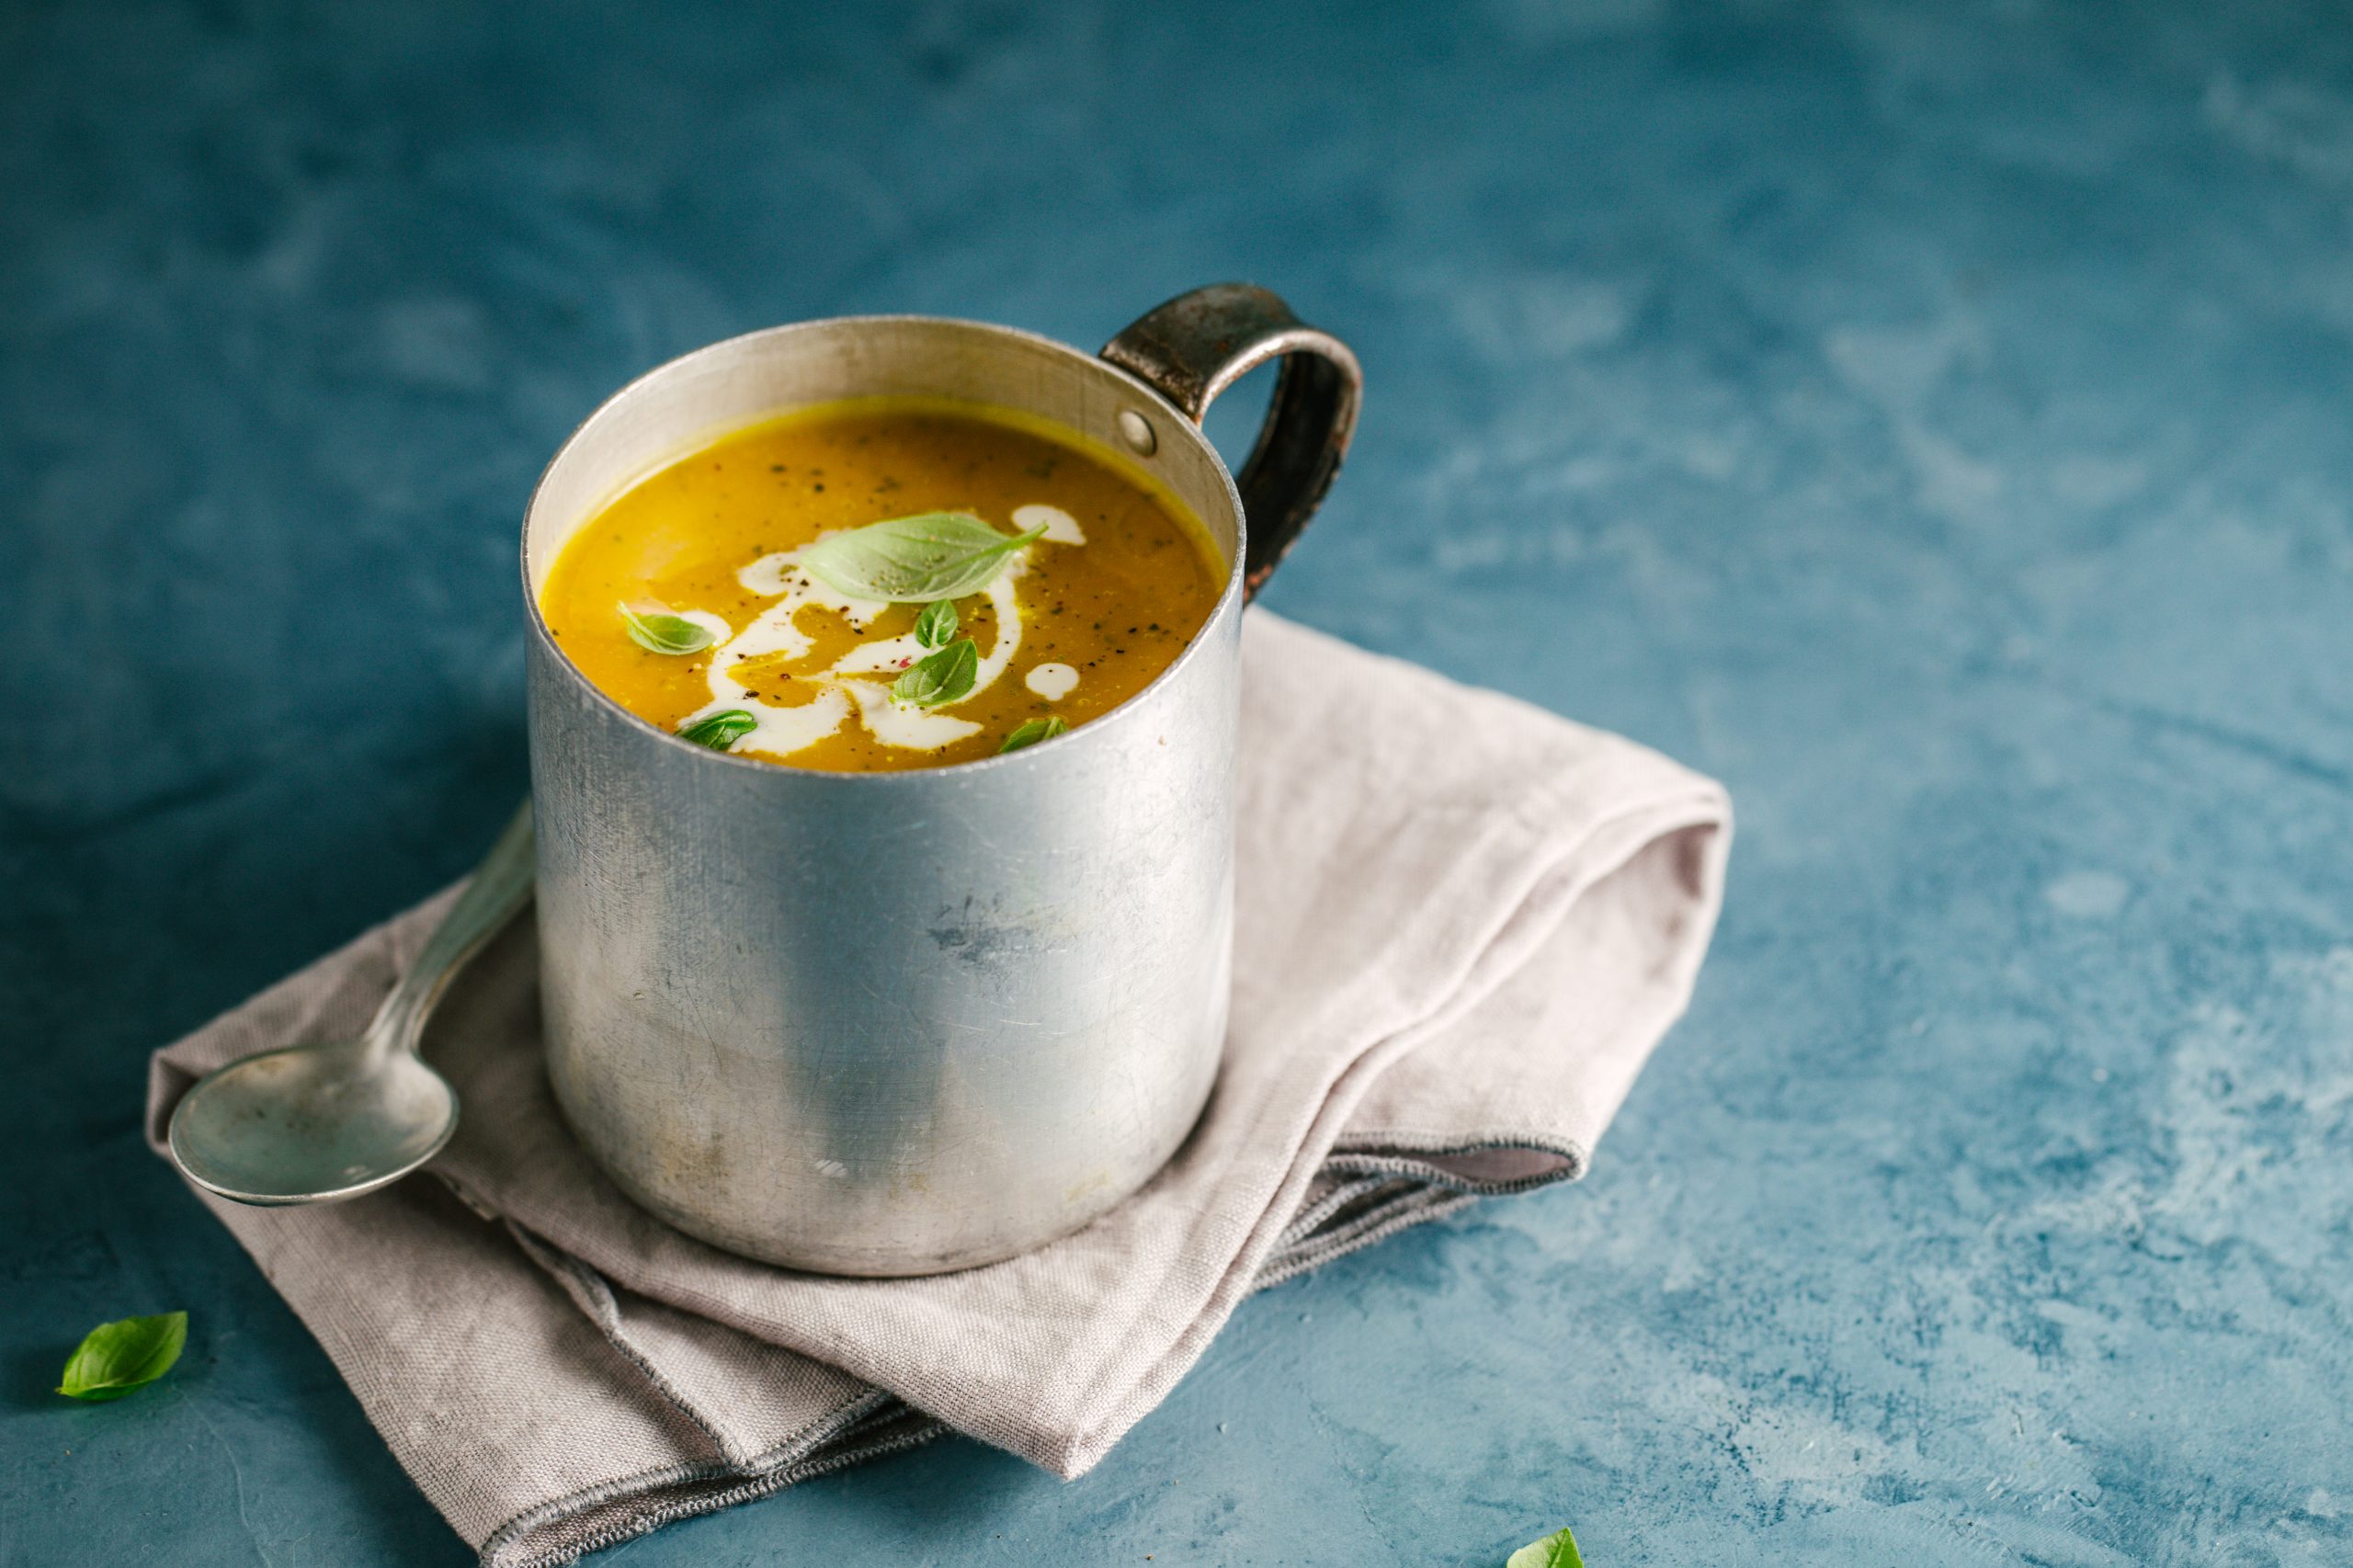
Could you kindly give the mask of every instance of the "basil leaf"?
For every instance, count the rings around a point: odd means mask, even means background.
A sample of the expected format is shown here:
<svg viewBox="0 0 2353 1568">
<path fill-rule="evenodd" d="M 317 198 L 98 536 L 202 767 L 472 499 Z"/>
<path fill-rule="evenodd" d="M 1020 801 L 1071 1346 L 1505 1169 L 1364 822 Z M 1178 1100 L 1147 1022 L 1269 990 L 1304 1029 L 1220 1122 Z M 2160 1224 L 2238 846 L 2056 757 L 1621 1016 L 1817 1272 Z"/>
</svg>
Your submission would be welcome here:
<svg viewBox="0 0 2353 1568">
<path fill-rule="evenodd" d="M 1011 732 L 1000 748 L 999 755 L 1004 755 L 1060 735 L 1069 731 L 1069 724 L 1058 715 L 1045 718 L 1027 720 Z"/>
<path fill-rule="evenodd" d="M 885 520 L 822 539 L 801 551 L 800 566 L 840 593 L 862 600 L 920 603 L 956 598 L 981 591 L 997 577 L 1013 552 L 1043 535 L 1044 526 L 1017 536 L 1003 536 L 980 518 L 965 513 L 938 512 Z"/>
<path fill-rule="evenodd" d="M 955 634 L 961 620 L 953 600 L 943 598 L 931 601 L 917 617 L 914 632 L 922 646 L 934 649 L 943 647 Z"/>
<path fill-rule="evenodd" d="M 892 695 L 901 701 L 926 708 L 955 701 L 969 694 L 975 683 L 978 660 L 976 643 L 966 636 L 932 653 L 904 672 L 893 684 Z"/>
<path fill-rule="evenodd" d="M 631 641 L 651 653 L 673 655 L 691 655 L 709 647 L 717 640 L 708 629 L 682 618 L 664 612 L 638 613 L 622 605 L 617 607 L 626 624 Z"/>
<path fill-rule="evenodd" d="M 679 737 L 691 743 L 723 753 L 739 738 L 756 727 L 757 721 L 750 712 L 741 710 L 730 710 L 710 715 L 677 731 Z"/>
<path fill-rule="evenodd" d="M 1570 1529 L 1565 1527 L 1553 1534 L 1528 1545 L 1512 1553 L 1505 1568 L 1584 1568 L 1583 1561 Z"/>
<path fill-rule="evenodd" d="M 188 1317 L 184 1311 L 130 1319 L 100 1324 L 87 1335 L 65 1365 L 57 1392 L 73 1398 L 93 1402 L 118 1399 L 161 1377 L 179 1358 L 186 1342 Z"/>
</svg>

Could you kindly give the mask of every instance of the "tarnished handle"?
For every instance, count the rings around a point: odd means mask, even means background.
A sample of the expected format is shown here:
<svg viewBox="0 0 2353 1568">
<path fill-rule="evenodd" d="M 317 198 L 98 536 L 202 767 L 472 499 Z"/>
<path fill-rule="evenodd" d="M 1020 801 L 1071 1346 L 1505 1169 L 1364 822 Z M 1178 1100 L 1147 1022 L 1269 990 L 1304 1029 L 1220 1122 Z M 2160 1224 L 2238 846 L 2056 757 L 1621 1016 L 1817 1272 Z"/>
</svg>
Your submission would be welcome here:
<svg viewBox="0 0 2353 1568">
<path fill-rule="evenodd" d="M 1271 358 L 1283 358 L 1264 425 L 1237 480 L 1245 520 L 1245 592 L 1255 595 L 1302 530 L 1329 488 L 1352 437 L 1360 398 L 1361 371 L 1353 352 L 1338 339 L 1300 322 L 1280 297 L 1254 285 L 1230 283 L 1207 286 L 1170 300 L 1138 320 L 1106 345 L 1100 357 L 1142 379 L 1198 426 L 1214 399 L 1238 378 Z"/>
</svg>

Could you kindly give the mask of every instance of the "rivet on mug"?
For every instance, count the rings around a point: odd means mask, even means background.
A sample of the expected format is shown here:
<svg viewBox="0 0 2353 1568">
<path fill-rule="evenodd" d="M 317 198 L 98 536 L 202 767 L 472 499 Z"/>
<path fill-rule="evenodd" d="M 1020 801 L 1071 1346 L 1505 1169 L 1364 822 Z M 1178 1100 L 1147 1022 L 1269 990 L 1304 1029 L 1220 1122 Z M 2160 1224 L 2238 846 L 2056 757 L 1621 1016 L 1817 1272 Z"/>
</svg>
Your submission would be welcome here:
<svg viewBox="0 0 2353 1568">
<path fill-rule="evenodd" d="M 1157 445 L 1156 435 L 1151 424 L 1140 414 L 1131 409 L 1123 409 L 1118 415 L 1117 423 L 1121 435 L 1133 450 L 1140 455 L 1148 456 L 1154 453 Z"/>
</svg>

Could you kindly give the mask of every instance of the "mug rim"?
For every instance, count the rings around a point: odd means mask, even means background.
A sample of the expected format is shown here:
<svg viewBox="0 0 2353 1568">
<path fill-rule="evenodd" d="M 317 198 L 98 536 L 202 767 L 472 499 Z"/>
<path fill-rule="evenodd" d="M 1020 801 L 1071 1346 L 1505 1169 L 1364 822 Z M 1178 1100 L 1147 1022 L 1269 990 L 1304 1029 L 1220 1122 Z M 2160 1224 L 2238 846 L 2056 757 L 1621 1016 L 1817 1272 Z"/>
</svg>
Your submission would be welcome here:
<svg viewBox="0 0 2353 1568">
<path fill-rule="evenodd" d="M 518 534 L 518 559 L 528 629 L 542 653 L 552 654 L 571 679 L 628 724 L 717 764 L 768 771 L 781 769 L 801 778 L 892 780 L 913 785 L 932 777 L 1034 761 L 1043 745 L 938 766 L 881 770 L 819 769 L 720 751 L 693 744 L 631 711 L 588 677 L 561 647 L 545 620 L 531 577 L 530 550 L 533 519 L 553 471 L 585 432 L 611 410 L 690 363 L 752 343 L 824 327 L 908 324 L 965 328 L 1017 340 L 1107 376 L 1158 406 L 1210 458 L 1234 520 L 1234 543 L 1222 589 L 1205 620 L 1176 657 L 1150 681 L 1106 713 L 1074 727 L 1057 742 L 1076 742 L 1129 716 L 1195 662 L 1206 637 L 1230 614 L 1238 615 L 1245 589 L 1247 519 L 1233 472 L 1201 427 L 1148 382 L 1119 365 L 1038 332 L 965 318 L 900 312 L 820 317 L 757 328 L 701 346 L 643 370 L 600 401 L 558 444 L 532 485 Z M 1066 432 L 1082 449 L 1100 444 L 1051 415 L 1019 409 Z M 767 418 L 795 412 L 790 406 L 770 410 Z M 756 419 L 721 434 L 717 439 L 759 422 Z"/>
</svg>

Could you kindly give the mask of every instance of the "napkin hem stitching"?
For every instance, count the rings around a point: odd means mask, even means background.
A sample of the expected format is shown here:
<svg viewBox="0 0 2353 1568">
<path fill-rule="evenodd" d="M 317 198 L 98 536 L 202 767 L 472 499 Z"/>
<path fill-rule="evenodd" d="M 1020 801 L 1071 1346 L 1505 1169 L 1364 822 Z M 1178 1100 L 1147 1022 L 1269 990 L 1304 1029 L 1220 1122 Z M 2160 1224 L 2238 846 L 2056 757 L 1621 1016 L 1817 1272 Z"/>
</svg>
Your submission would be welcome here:
<svg viewBox="0 0 2353 1568">
<path fill-rule="evenodd" d="M 1508 1196 L 1584 1177 L 1589 1168 L 1590 1153 L 1578 1141 L 1532 1135 L 1466 1141 L 1432 1138 L 1424 1145 L 1404 1137 L 1385 1138 L 1399 1153 L 1333 1150 L 1324 1162 L 1324 1170 L 1409 1178 L 1474 1196 Z M 1556 1155 L 1565 1162 L 1561 1169 L 1501 1180 L 1484 1180 L 1453 1172 L 1416 1156 L 1449 1156 L 1504 1151 L 1532 1151 Z"/>
<path fill-rule="evenodd" d="M 1270 1257 L 1250 1287 L 1251 1295 L 1270 1289 L 1355 1252 L 1380 1243 L 1409 1228 L 1446 1218 L 1476 1205 L 1479 1195 L 1464 1192 L 1440 1193 L 1423 1186 L 1403 1194 L 1322 1240 Z"/>
<path fill-rule="evenodd" d="M 897 1401 L 884 1390 L 873 1388 L 846 1403 L 825 1420 L 747 1461 L 707 1460 L 659 1468 L 589 1486 L 515 1515 L 483 1541 L 479 1559 L 485 1568 L 552 1568 L 685 1518 L 748 1502 L 850 1464 L 900 1451 L 939 1437 L 949 1428 L 936 1419 L 871 1443 L 825 1454 L 818 1450 Z M 575 1517 L 589 1510 L 658 1487 L 722 1480 L 730 1476 L 744 1476 L 745 1484 L 704 1495 L 692 1495 L 616 1520 L 570 1546 L 531 1557 L 503 1558 L 528 1532 Z"/>
</svg>

